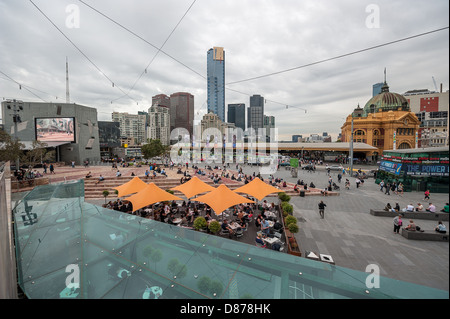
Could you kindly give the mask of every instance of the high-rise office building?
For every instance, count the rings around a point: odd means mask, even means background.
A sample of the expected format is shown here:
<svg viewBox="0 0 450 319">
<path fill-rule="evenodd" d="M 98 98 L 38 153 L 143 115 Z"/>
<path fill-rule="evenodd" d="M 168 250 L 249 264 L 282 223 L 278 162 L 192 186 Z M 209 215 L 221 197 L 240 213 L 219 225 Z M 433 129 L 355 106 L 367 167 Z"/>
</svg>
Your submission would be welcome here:
<svg viewBox="0 0 450 319">
<path fill-rule="evenodd" d="M 150 139 L 158 139 L 164 145 L 170 145 L 170 110 L 168 107 L 159 105 L 157 102 L 151 106 L 148 111 L 149 121 L 148 133 L 147 137 Z"/>
<path fill-rule="evenodd" d="M 112 112 L 112 121 L 120 123 L 120 133 L 122 137 L 132 138 L 136 144 L 142 144 L 146 142 L 146 129 L 147 115 L 142 114 L 136 115 L 138 114 L 129 114 L 126 112 L 122 113 L 118 112 Z"/>
<path fill-rule="evenodd" d="M 152 105 L 163 106 L 169 108 L 170 108 L 171 104 L 170 103 L 170 97 L 164 94 L 159 94 L 152 97 Z"/>
<path fill-rule="evenodd" d="M 214 47 L 208 51 L 207 56 L 207 97 L 208 113 L 212 112 L 218 115 L 220 119 L 224 122 L 225 120 L 225 52 L 222 47 Z"/>
<path fill-rule="evenodd" d="M 185 92 L 178 92 L 170 95 L 170 116 L 171 120 L 170 128 L 171 126 L 171 131 L 176 128 L 183 128 L 187 129 L 192 138 L 193 133 L 194 113 L 194 97 L 192 94 Z"/>
<path fill-rule="evenodd" d="M 238 127 L 245 131 L 245 104 L 241 103 L 237 104 L 229 104 L 228 107 L 228 111 L 227 122 L 230 123 L 234 123 L 236 128 Z"/>
<path fill-rule="evenodd" d="M 254 95 L 250 97 L 250 107 L 248 108 L 247 117 L 247 127 L 255 129 L 257 133 L 258 128 L 263 128 L 264 126 L 264 99 L 262 96 L 258 95 Z"/>
</svg>

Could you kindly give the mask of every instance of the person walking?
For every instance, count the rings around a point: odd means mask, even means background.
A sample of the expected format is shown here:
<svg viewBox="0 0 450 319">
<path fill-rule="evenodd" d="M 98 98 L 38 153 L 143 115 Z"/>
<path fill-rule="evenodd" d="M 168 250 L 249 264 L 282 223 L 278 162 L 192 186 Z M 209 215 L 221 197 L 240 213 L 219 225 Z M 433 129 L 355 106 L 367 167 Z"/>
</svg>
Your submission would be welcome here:
<svg viewBox="0 0 450 319">
<path fill-rule="evenodd" d="M 324 204 L 323 201 L 320 201 L 319 205 L 318 203 L 319 211 L 319 212 L 321 219 L 324 219 L 324 210 L 326 206 L 325 202 Z"/>
<path fill-rule="evenodd" d="M 390 191 L 391 187 L 389 183 L 386 183 L 385 188 L 386 189 L 385 194 L 390 195 Z"/>
<path fill-rule="evenodd" d="M 380 187 L 380 191 L 383 192 L 384 186 L 384 180 L 382 180 L 379 185 Z"/>
<path fill-rule="evenodd" d="M 401 217 L 402 219 L 402 214 L 399 214 L 401 215 L 396 216 L 393 221 L 394 227 L 394 234 L 399 234 L 399 231 L 403 223 Z"/>
<path fill-rule="evenodd" d="M 54 169 L 54 165 L 52 164 L 50 164 L 49 169 L 50 169 L 50 173 L 53 174 L 55 174 Z"/>
<path fill-rule="evenodd" d="M 426 190 L 424 194 L 424 200 L 430 199 L 430 191 L 428 190 Z"/>
</svg>

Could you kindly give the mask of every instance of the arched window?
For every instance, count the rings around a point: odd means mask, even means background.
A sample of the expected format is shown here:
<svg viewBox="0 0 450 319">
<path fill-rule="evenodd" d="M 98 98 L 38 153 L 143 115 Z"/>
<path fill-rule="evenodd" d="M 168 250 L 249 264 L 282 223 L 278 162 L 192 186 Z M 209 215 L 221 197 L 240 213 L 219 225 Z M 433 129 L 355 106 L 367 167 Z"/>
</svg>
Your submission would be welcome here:
<svg viewBox="0 0 450 319">
<path fill-rule="evenodd" d="M 411 147 L 407 142 L 403 142 L 399 145 L 398 149 L 410 149 Z"/>
</svg>

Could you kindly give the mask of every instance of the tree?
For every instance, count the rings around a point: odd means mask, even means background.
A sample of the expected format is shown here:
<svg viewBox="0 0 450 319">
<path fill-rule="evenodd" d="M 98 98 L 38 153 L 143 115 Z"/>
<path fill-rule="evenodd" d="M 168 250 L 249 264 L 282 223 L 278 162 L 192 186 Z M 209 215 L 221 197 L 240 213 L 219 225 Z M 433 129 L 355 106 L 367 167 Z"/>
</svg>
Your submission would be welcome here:
<svg viewBox="0 0 450 319">
<path fill-rule="evenodd" d="M 53 158 L 55 151 L 47 151 L 46 148 L 48 144 L 35 140 L 32 144 L 32 148 L 23 155 L 21 161 L 24 165 L 30 166 L 32 167 L 39 163 L 47 161 Z"/>
<path fill-rule="evenodd" d="M 108 190 L 104 190 L 103 193 L 102 193 L 105 198 L 105 205 L 106 203 L 106 199 L 109 194 L 110 194 Z"/>
<path fill-rule="evenodd" d="M 0 130 L 0 161 L 8 161 L 15 162 L 16 159 L 22 156 L 25 145 L 18 140 L 11 137 L 8 133 L 3 130 Z"/>
<path fill-rule="evenodd" d="M 163 155 L 167 150 L 167 147 L 163 145 L 159 139 L 150 139 L 148 144 L 144 144 L 141 148 L 141 150 L 142 154 L 145 159 L 149 159 L 154 157 Z"/>
</svg>

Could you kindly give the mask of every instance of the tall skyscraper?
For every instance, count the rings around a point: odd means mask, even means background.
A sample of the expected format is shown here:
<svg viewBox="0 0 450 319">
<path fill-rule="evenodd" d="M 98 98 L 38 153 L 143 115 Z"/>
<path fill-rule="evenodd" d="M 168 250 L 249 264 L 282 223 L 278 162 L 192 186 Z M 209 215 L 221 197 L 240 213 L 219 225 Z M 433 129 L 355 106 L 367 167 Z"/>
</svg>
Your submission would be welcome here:
<svg viewBox="0 0 450 319">
<path fill-rule="evenodd" d="M 241 103 L 237 104 L 229 104 L 228 107 L 228 111 L 227 122 L 230 123 L 234 123 L 236 127 L 238 127 L 245 131 L 245 104 Z"/>
<path fill-rule="evenodd" d="M 222 47 L 214 47 L 208 51 L 207 56 L 207 86 L 208 98 L 207 96 L 208 113 L 212 112 L 213 113 L 217 114 L 222 121 L 225 122 L 225 52 Z"/>
<path fill-rule="evenodd" d="M 255 129 L 257 133 L 258 128 L 263 128 L 264 126 L 264 99 L 262 96 L 258 95 L 254 95 L 250 97 L 250 107 L 248 108 L 247 117 L 248 122 L 247 127 Z"/>
<path fill-rule="evenodd" d="M 193 133 L 194 111 L 194 97 L 192 94 L 185 92 L 178 92 L 170 95 L 170 111 L 171 131 L 176 128 L 183 128 L 187 129 L 192 138 Z"/>
<path fill-rule="evenodd" d="M 373 85 L 373 97 L 381 93 L 381 90 L 384 83 L 377 83 Z"/>
</svg>

